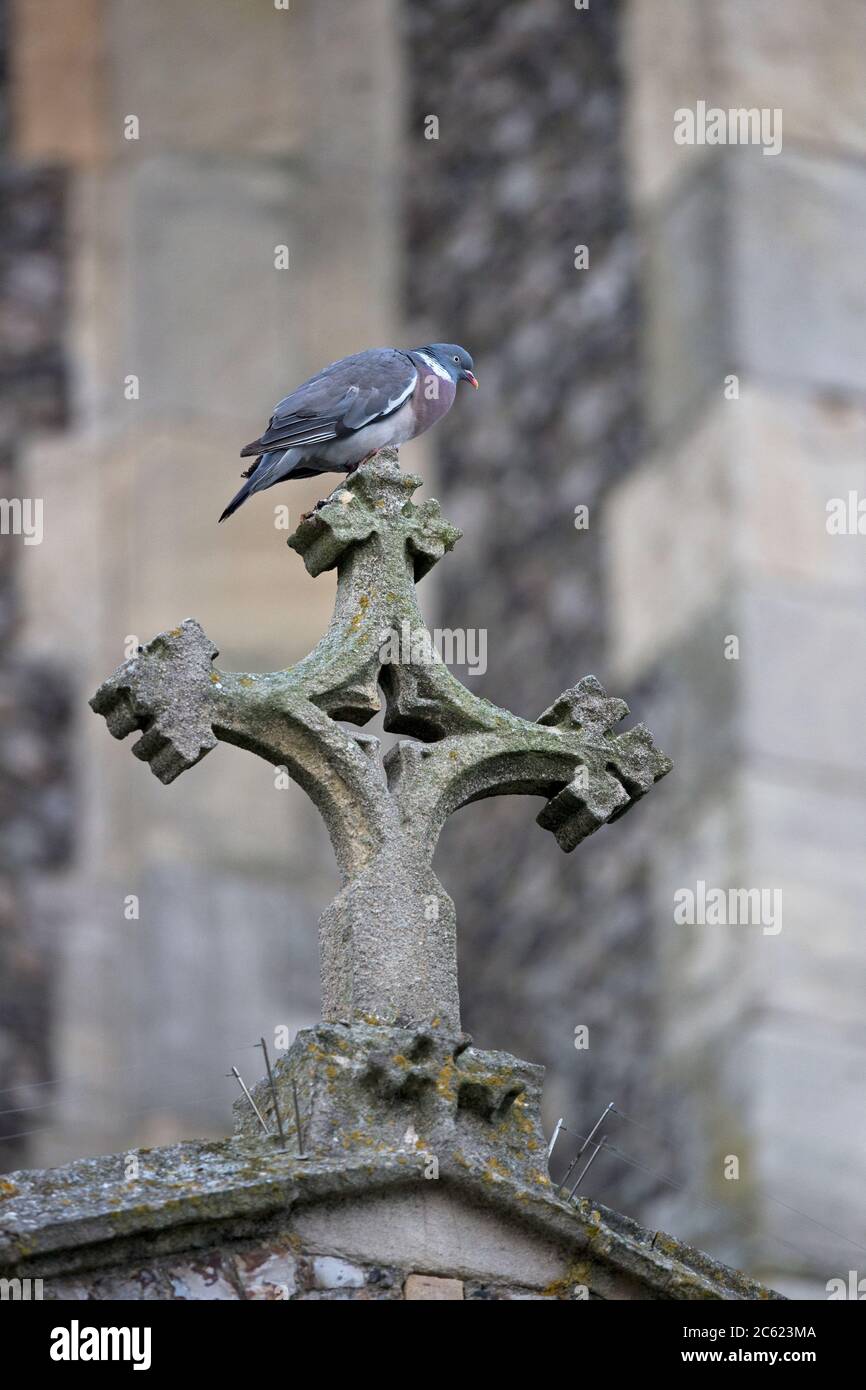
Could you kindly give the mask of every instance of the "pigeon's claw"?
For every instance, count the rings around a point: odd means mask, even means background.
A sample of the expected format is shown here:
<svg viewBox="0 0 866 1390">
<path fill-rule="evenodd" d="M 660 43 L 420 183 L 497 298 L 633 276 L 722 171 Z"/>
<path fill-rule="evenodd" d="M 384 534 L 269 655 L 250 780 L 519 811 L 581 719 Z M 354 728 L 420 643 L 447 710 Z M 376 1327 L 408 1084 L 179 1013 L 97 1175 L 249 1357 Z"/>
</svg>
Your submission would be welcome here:
<svg viewBox="0 0 866 1390">
<path fill-rule="evenodd" d="M 330 498 L 322 498 L 317 501 L 311 510 L 301 514 L 300 521 L 302 522 L 311 518 L 317 510 L 325 506 L 329 499 Z"/>
</svg>

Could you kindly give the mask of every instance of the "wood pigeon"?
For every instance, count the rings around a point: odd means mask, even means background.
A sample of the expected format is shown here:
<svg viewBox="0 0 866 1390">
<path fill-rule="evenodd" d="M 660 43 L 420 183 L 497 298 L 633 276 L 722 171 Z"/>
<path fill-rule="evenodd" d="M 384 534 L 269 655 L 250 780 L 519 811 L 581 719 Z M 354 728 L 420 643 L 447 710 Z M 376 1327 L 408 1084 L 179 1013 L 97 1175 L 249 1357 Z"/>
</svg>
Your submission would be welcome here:
<svg viewBox="0 0 866 1390">
<path fill-rule="evenodd" d="M 408 351 L 391 348 L 370 349 L 341 359 L 318 373 L 278 403 L 264 433 L 241 451 L 241 457 L 255 456 L 255 461 L 242 476 L 248 479 L 226 507 L 219 521 L 231 516 L 251 494 L 283 481 L 304 478 L 327 472 L 351 472 L 385 446 L 395 446 L 416 437 L 447 413 L 453 403 L 459 381 L 465 380 L 477 389 L 472 357 L 458 344 L 436 343 Z"/>
</svg>

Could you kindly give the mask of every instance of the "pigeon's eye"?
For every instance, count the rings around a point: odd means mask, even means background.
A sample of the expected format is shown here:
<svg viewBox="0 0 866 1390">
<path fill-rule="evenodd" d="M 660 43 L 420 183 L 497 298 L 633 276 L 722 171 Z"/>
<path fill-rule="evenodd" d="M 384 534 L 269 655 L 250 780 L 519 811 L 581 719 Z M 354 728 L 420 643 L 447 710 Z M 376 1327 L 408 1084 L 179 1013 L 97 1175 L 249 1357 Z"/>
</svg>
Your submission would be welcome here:
<svg viewBox="0 0 866 1390">
<path fill-rule="evenodd" d="M 455 355 L 453 359 L 455 363 L 459 365 L 460 361 L 459 356 Z"/>
</svg>

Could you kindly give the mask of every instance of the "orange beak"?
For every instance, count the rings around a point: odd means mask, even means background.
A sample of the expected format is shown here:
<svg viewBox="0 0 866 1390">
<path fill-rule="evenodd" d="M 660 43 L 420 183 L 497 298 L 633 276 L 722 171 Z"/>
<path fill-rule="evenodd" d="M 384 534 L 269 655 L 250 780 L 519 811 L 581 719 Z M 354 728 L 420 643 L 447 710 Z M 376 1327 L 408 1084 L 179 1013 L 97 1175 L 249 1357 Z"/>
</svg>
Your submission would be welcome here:
<svg viewBox="0 0 866 1390">
<path fill-rule="evenodd" d="M 479 386 L 479 384 L 476 378 L 472 372 L 466 370 L 463 375 L 466 380 L 477 390 Z"/>
</svg>

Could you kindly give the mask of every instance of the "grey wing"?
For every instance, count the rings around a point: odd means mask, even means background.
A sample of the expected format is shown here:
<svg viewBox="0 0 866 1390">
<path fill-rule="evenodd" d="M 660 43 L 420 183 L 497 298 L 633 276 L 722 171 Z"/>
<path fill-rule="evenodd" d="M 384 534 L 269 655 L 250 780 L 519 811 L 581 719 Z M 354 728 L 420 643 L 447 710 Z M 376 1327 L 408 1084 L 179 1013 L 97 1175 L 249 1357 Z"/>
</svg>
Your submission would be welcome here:
<svg viewBox="0 0 866 1390">
<path fill-rule="evenodd" d="M 378 419 L 383 419 L 398 409 L 410 396 L 417 382 L 417 371 L 409 356 L 395 349 L 372 349 L 342 359 L 326 368 L 277 404 L 264 434 L 240 451 L 243 458 L 273 450 L 308 446 L 345 436 Z"/>
</svg>

